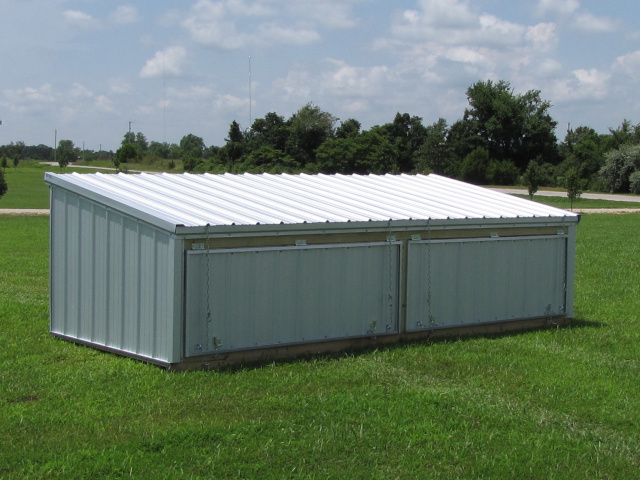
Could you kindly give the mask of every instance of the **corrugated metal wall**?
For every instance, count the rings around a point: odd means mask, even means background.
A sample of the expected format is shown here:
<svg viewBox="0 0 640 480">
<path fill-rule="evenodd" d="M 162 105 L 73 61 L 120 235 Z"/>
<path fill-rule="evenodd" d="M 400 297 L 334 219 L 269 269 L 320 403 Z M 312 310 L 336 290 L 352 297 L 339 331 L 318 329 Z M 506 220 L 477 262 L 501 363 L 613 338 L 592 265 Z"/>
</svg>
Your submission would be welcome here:
<svg viewBox="0 0 640 480">
<path fill-rule="evenodd" d="M 519 237 L 425 241 L 410 241 L 408 248 L 407 310 L 407 332 L 431 328 L 561 315 L 566 313 L 567 235 L 551 236 Z"/>
<path fill-rule="evenodd" d="M 51 190 L 51 267 L 50 271 L 51 291 L 51 332 L 161 361 L 172 362 L 180 360 L 181 331 L 175 325 L 182 312 L 182 251 L 178 242 L 167 233 L 61 189 L 55 188 Z"/>
<path fill-rule="evenodd" d="M 199 251 L 189 251 L 187 255 L 186 308 L 186 357 L 214 352 L 363 336 L 398 333 L 398 292 L 400 265 L 400 242 L 345 244 L 327 246 Z M 207 307 L 212 314 L 207 318 Z"/>
</svg>

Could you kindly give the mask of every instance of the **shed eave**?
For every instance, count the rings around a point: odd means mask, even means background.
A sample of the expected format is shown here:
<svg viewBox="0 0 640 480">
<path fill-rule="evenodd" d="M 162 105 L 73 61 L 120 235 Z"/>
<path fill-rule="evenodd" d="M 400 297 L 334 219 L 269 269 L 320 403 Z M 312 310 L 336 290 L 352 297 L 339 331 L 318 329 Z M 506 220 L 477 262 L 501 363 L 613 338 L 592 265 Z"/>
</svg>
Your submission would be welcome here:
<svg viewBox="0 0 640 480">
<path fill-rule="evenodd" d="M 570 216 L 486 218 L 438 219 L 405 219 L 381 221 L 353 222 L 328 222 L 285 224 L 229 225 L 197 226 L 191 226 L 177 225 L 175 231 L 176 235 L 195 238 L 204 236 L 217 237 L 244 236 L 261 236 L 322 233 L 323 234 L 384 232 L 385 231 L 404 231 L 434 229 L 486 228 L 499 227 L 543 227 L 569 225 L 577 224 L 580 216 L 572 215 Z"/>
</svg>

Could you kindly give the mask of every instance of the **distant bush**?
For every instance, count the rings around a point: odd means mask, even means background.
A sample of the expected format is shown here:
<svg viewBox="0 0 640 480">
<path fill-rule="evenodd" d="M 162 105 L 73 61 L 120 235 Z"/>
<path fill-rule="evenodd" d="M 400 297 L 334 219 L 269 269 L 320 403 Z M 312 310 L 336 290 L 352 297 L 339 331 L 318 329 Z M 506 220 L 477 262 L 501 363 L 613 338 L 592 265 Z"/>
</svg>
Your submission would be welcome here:
<svg viewBox="0 0 640 480">
<path fill-rule="evenodd" d="M 619 149 L 608 152 L 605 156 L 605 164 L 600 170 L 599 175 L 604 181 L 608 191 L 612 192 L 627 193 L 631 191 L 631 175 L 635 172 L 640 171 L 640 145 L 622 145 Z"/>
</svg>

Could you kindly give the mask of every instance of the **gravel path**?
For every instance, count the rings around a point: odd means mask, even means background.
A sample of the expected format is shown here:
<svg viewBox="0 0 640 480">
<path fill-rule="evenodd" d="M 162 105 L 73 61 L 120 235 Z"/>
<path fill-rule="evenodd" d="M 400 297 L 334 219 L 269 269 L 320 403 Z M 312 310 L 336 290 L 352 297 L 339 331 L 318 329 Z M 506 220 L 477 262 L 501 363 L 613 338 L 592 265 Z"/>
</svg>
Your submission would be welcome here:
<svg viewBox="0 0 640 480">
<path fill-rule="evenodd" d="M 49 209 L 0 209 L 0 214 L 11 215 L 49 215 L 50 212 Z"/>
<path fill-rule="evenodd" d="M 618 194 L 594 193 L 582 193 L 579 198 L 607 200 L 622 202 L 636 202 L 640 203 L 640 196 L 636 195 Z M 527 189 L 507 188 L 502 188 L 496 187 L 490 189 L 504 193 L 513 194 L 528 195 Z M 551 196 L 566 197 L 567 193 L 563 191 L 543 191 L 545 190 L 535 192 L 535 196 Z"/>
</svg>

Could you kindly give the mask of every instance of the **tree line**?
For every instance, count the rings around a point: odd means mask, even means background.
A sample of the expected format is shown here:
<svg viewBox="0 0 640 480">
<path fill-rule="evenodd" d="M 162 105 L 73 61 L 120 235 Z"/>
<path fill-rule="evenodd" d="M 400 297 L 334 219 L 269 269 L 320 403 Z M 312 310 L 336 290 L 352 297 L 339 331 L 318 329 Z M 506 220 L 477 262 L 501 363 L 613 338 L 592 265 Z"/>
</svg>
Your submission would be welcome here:
<svg viewBox="0 0 640 480">
<path fill-rule="evenodd" d="M 640 193 L 640 127 L 627 120 L 603 135 L 588 126 L 568 127 L 564 139 L 560 142 L 556 136 L 557 123 L 550 115 L 551 103 L 542 98 L 539 90 L 530 90 L 522 94 L 515 93 L 508 82 L 487 80 L 475 83 L 467 89 L 468 106 L 460 119 L 450 125 L 442 118 L 427 126 L 421 117 L 398 112 L 392 122 L 364 130 L 358 120 L 350 118 L 343 121 L 309 102 L 288 118 L 271 112 L 253 122 L 250 128 L 243 130 L 235 120 L 231 122 L 224 145 L 206 147 L 202 138 L 191 134 L 185 135 L 178 144 L 150 141 L 140 132 L 126 132 L 117 152 L 99 152 L 112 160 L 116 167 L 123 169 L 130 163 L 166 158 L 168 167 L 174 169 L 178 160 L 186 172 L 314 173 L 435 173 L 477 184 L 513 185 L 519 183 L 535 189 L 539 186 L 558 186 L 601 191 Z M 80 153 L 69 140 L 60 140 L 57 152 L 60 162 L 77 159 Z M 29 151 L 31 158 L 46 155 L 46 147 L 38 146 Z M 99 156 L 93 152 L 84 152 L 87 162 Z M 24 156 L 29 147 L 22 145 Z"/>
</svg>

